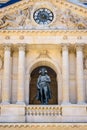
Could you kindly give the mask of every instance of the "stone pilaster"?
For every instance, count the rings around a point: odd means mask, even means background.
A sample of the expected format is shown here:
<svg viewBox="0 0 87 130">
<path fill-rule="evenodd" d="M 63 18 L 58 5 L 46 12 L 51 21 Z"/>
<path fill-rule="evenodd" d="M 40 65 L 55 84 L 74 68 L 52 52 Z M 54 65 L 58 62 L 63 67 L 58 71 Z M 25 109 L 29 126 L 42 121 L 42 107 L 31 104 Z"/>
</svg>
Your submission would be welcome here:
<svg viewBox="0 0 87 130">
<path fill-rule="evenodd" d="M 11 59 L 10 55 L 11 51 L 10 50 L 10 46 L 6 45 L 8 46 L 4 46 L 4 68 L 3 77 L 3 81 L 2 94 L 2 102 L 3 104 L 7 104 L 10 103 L 10 91 L 11 87 L 10 89 L 11 81 Z"/>
<path fill-rule="evenodd" d="M 19 48 L 19 55 L 18 68 L 18 81 L 17 94 L 17 104 L 24 104 L 24 94 L 25 80 L 25 46 L 24 45 L 20 45 Z"/>
<path fill-rule="evenodd" d="M 82 45 L 78 45 L 76 48 L 76 53 L 77 57 L 76 64 L 77 67 L 76 68 L 77 71 L 76 72 L 77 76 L 76 74 L 77 84 L 77 103 L 79 104 L 83 104 L 84 102 L 84 80 L 83 76 L 84 78 L 83 74 L 84 76 L 83 71 L 83 46 Z"/>
<path fill-rule="evenodd" d="M 69 104 L 69 56 L 68 52 L 69 54 L 68 49 L 68 45 L 63 45 L 62 48 L 62 83 L 63 95 L 63 99 L 62 104 Z"/>
</svg>

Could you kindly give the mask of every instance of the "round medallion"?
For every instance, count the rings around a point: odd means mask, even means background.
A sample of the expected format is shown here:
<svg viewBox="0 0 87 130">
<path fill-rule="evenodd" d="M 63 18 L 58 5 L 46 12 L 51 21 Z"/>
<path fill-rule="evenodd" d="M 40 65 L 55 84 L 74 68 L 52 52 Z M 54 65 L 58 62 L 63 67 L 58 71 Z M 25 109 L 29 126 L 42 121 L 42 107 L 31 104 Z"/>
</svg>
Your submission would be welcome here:
<svg viewBox="0 0 87 130">
<path fill-rule="evenodd" d="M 33 17 L 37 24 L 43 25 L 50 24 L 53 20 L 54 17 L 53 12 L 48 9 L 44 8 L 39 8 L 41 9 L 36 10 L 33 15 Z"/>
</svg>

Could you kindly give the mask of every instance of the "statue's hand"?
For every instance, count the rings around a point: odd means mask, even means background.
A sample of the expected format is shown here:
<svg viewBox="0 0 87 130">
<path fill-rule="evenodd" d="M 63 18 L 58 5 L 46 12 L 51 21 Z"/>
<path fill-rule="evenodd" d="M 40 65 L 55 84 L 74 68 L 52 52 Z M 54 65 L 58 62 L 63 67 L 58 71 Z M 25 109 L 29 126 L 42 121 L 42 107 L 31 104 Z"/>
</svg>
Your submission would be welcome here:
<svg viewBox="0 0 87 130">
<path fill-rule="evenodd" d="M 40 90 L 40 87 L 38 87 L 38 90 Z"/>
</svg>

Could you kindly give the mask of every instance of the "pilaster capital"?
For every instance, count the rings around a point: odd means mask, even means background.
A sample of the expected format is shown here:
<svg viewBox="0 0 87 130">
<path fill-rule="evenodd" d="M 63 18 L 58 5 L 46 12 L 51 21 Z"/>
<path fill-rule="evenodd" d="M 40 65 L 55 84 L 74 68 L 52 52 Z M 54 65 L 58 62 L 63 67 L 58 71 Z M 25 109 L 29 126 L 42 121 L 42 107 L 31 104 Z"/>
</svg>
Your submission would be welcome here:
<svg viewBox="0 0 87 130">
<path fill-rule="evenodd" d="M 68 51 L 69 45 L 67 44 L 62 44 L 61 48 L 62 46 L 62 51 Z"/>
<path fill-rule="evenodd" d="M 20 51 L 25 51 L 25 44 L 22 44 L 18 45 L 19 52 Z"/>
<path fill-rule="evenodd" d="M 77 44 L 76 46 L 76 50 L 79 51 L 83 51 L 84 44 Z"/>
<path fill-rule="evenodd" d="M 11 50 L 11 46 L 8 44 L 7 44 L 2 47 L 4 47 L 4 51 L 10 51 Z"/>
</svg>

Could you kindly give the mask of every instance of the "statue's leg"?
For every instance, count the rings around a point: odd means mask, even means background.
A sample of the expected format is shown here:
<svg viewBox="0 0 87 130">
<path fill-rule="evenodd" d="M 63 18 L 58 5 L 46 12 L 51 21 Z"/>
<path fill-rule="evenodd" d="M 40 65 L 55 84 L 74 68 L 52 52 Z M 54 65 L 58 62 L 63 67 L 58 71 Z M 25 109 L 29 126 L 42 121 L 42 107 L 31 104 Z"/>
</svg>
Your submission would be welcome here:
<svg viewBox="0 0 87 130">
<path fill-rule="evenodd" d="M 43 103 L 43 91 L 41 87 L 40 92 L 40 94 L 41 98 L 40 96 L 41 102 L 42 105 Z"/>
<path fill-rule="evenodd" d="M 44 94 L 45 100 L 45 104 L 48 104 L 48 98 L 47 91 L 47 87 L 44 87 Z"/>
</svg>

